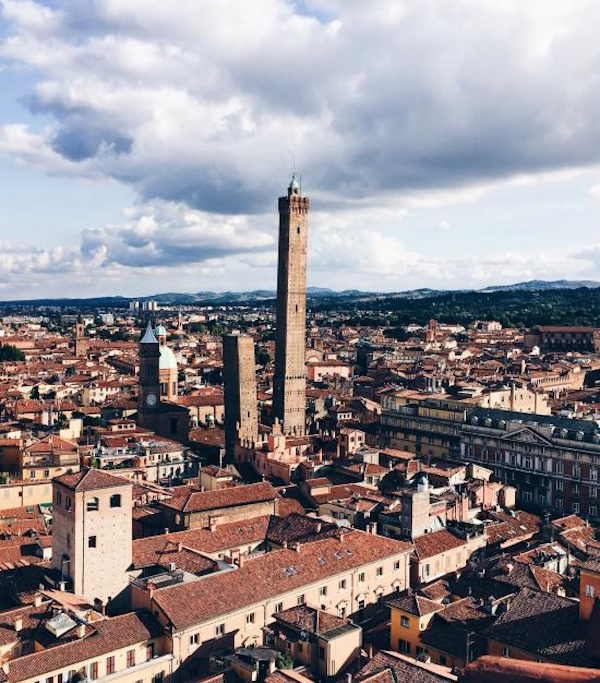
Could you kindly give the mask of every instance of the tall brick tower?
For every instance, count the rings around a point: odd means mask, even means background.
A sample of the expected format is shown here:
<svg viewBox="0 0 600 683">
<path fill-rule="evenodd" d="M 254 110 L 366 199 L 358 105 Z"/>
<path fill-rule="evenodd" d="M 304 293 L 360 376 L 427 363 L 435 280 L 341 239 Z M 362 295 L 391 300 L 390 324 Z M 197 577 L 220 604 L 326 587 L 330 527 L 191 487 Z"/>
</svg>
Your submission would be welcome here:
<svg viewBox="0 0 600 683">
<path fill-rule="evenodd" d="M 284 434 L 301 435 L 305 434 L 306 382 L 305 356 L 306 314 L 306 265 L 309 198 L 302 196 L 301 188 L 293 175 L 286 196 L 279 198 L 279 242 L 277 296 L 275 369 L 273 400 L 274 416 L 280 420 Z"/>
<path fill-rule="evenodd" d="M 234 462 L 235 447 L 238 442 L 247 447 L 251 447 L 258 441 L 258 426 L 256 376 L 256 364 L 254 354 L 254 341 L 250 335 L 225 335 L 223 339 L 223 368 L 225 411 L 225 437 L 226 457 L 229 462 Z"/>
</svg>

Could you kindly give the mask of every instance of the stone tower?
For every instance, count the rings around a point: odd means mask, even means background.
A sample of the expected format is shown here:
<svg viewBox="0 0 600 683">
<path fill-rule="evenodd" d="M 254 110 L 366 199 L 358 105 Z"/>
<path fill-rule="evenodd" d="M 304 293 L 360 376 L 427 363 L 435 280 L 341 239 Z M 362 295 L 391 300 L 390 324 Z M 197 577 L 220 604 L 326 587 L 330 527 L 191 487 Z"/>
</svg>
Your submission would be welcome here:
<svg viewBox="0 0 600 683">
<path fill-rule="evenodd" d="M 159 366 L 160 360 L 160 345 L 152 329 L 150 322 L 148 322 L 148 326 L 140 342 L 139 349 L 140 374 L 139 387 L 139 401 L 138 410 L 141 424 L 145 424 L 149 422 L 149 418 L 158 412 L 160 396 Z"/>
<path fill-rule="evenodd" d="M 65 580 L 71 580 L 73 593 L 92 599 L 98 598 L 105 604 L 120 595 L 129 585 L 129 570 L 132 559 L 132 484 L 129 480 L 95 469 L 88 469 L 72 474 L 65 474 L 52 480 L 53 494 L 52 564 Z"/>
<path fill-rule="evenodd" d="M 223 369 L 225 408 L 225 439 L 226 457 L 229 462 L 234 461 L 235 446 L 238 441 L 245 445 L 251 446 L 257 442 L 258 436 L 258 425 L 256 379 L 256 366 L 254 354 L 254 342 L 251 336 L 245 335 L 225 335 L 223 339 Z"/>
<path fill-rule="evenodd" d="M 78 316 L 75 328 L 75 356 L 79 358 L 86 357 L 88 349 L 88 342 L 85 336 L 85 323 L 81 314 Z"/>
<path fill-rule="evenodd" d="M 300 186 L 293 175 L 286 196 L 279 198 L 279 240 L 277 298 L 275 371 L 273 394 L 273 404 L 274 416 L 280 420 L 284 434 L 293 435 L 305 435 L 306 381 L 305 354 L 306 316 L 306 265 L 309 198 L 302 195 Z"/>
</svg>

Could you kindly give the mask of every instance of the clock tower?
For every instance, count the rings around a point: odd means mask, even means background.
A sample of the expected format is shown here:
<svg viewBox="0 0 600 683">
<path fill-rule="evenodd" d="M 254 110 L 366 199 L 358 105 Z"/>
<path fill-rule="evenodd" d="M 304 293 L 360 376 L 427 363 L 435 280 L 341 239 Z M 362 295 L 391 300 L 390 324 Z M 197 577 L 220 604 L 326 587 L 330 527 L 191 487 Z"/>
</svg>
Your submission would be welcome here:
<svg viewBox="0 0 600 683">
<path fill-rule="evenodd" d="M 149 321 L 147 328 L 140 342 L 139 350 L 140 360 L 139 404 L 138 409 L 141 416 L 148 416 L 156 412 L 159 408 L 160 385 L 159 376 L 160 346 Z"/>
</svg>

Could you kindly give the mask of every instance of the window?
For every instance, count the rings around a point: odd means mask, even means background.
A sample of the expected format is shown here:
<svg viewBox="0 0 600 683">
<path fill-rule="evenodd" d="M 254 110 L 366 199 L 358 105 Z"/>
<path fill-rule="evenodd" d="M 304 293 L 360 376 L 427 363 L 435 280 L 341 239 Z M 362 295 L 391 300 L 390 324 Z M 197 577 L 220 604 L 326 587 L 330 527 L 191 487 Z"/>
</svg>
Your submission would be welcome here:
<svg viewBox="0 0 600 683">
<path fill-rule="evenodd" d="M 156 673 L 153 678 L 153 683 L 163 683 L 164 677 L 164 672 L 161 671 L 161 672 Z"/>
<path fill-rule="evenodd" d="M 98 677 L 98 662 L 92 662 L 90 665 L 90 678 L 95 681 Z"/>
<path fill-rule="evenodd" d="M 339 581 L 339 588 L 340 590 L 344 590 L 346 587 L 346 579 L 343 579 Z"/>
<path fill-rule="evenodd" d="M 503 646 L 502 649 L 502 656 L 505 657 L 510 657 L 510 648 L 506 646 Z"/>
<path fill-rule="evenodd" d="M 45 479 L 49 479 L 50 477 L 50 470 L 46 469 L 44 471 L 44 477 Z"/>
<path fill-rule="evenodd" d="M 411 648 L 410 644 L 409 642 L 402 639 L 399 639 L 399 644 L 398 649 L 401 653 L 406 654 L 410 654 Z"/>
<path fill-rule="evenodd" d="M 327 594 L 327 586 L 324 586 L 320 588 L 320 596 L 326 596 Z"/>
<path fill-rule="evenodd" d="M 131 667 L 135 666 L 135 651 L 136 650 L 132 649 L 127 651 L 127 667 Z"/>
<path fill-rule="evenodd" d="M 578 502 L 573 502 L 572 506 L 573 510 L 574 513 L 578 514 L 580 511 L 580 503 Z"/>
<path fill-rule="evenodd" d="M 596 517 L 597 515 L 597 506 L 595 505 L 590 505 L 589 508 L 589 515 L 593 517 Z"/>
<path fill-rule="evenodd" d="M 588 597 L 594 598 L 595 596 L 594 586 L 592 585 L 586 585 L 585 588 L 585 596 Z"/>
<path fill-rule="evenodd" d="M 62 495 L 61 491 L 57 491 L 56 494 L 55 500 L 55 504 L 58 506 L 61 506 L 62 502 Z"/>
<path fill-rule="evenodd" d="M 401 616 L 401 626 L 407 628 L 411 627 L 410 626 L 410 622 L 409 618 L 405 616 Z"/>
<path fill-rule="evenodd" d="M 113 508 L 121 507 L 121 495 L 119 494 L 112 494 L 110 498 L 110 507 Z"/>
<path fill-rule="evenodd" d="M 195 633 L 190 636 L 190 645 L 195 645 L 199 644 L 199 633 Z"/>
<path fill-rule="evenodd" d="M 93 511 L 98 511 L 99 507 L 99 499 L 95 497 L 94 497 L 87 499 L 86 505 L 86 509 L 88 512 Z"/>
<path fill-rule="evenodd" d="M 283 610 L 283 603 L 281 602 L 277 602 L 273 611 L 277 613 Z"/>
<path fill-rule="evenodd" d="M 97 537 L 94 535 L 88 537 L 88 547 L 91 548 L 96 548 L 97 546 Z"/>
<path fill-rule="evenodd" d="M 306 595 L 302 594 L 297 597 L 297 604 L 299 605 L 303 605 L 305 602 L 305 596 Z"/>
<path fill-rule="evenodd" d="M 364 598 L 360 598 L 357 603 L 358 609 L 359 610 L 363 610 L 365 607 L 365 600 Z"/>
<path fill-rule="evenodd" d="M 71 546 L 71 538 L 70 533 L 67 532 L 66 537 L 66 544 L 69 549 Z"/>
<path fill-rule="evenodd" d="M 563 489 L 563 482 L 562 480 L 559 480 L 555 481 L 555 489 L 558 491 L 562 491 Z"/>
<path fill-rule="evenodd" d="M 358 575 L 358 579 L 359 583 L 364 583 L 365 581 L 365 574 L 366 573 L 362 572 Z"/>
<path fill-rule="evenodd" d="M 400 561 L 398 559 L 394 564 L 394 570 L 399 570 L 401 565 Z"/>
<path fill-rule="evenodd" d="M 215 626 L 215 636 L 218 637 L 223 636 L 225 632 L 225 625 L 222 623 Z"/>
<path fill-rule="evenodd" d="M 72 504 L 71 497 L 67 495 L 65 499 L 65 508 L 68 512 L 69 511 L 72 509 Z"/>
<path fill-rule="evenodd" d="M 153 642 L 151 642 L 146 645 L 146 660 L 149 661 L 154 658 L 155 647 Z"/>
<path fill-rule="evenodd" d="M 325 658 L 325 648 L 322 646 L 320 646 L 319 649 L 319 658 L 322 660 L 326 659 Z"/>
<path fill-rule="evenodd" d="M 255 622 L 255 614 L 254 612 L 246 615 L 246 623 L 249 624 L 254 624 Z"/>
<path fill-rule="evenodd" d="M 106 661 L 106 675 L 109 675 L 115 673 L 115 657 L 113 656 L 109 656 Z"/>
<path fill-rule="evenodd" d="M 425 576 L 428 577 L 429 577 L 431 572 L 431 568 L 429 563 L 425 564 Z"/>
<path fill-rule="evenodd" d="M 598 469 L 596 468 L 590 468 L 590 480 L 597 481 L 598 479 Z"/>
<path fill-rule="evenodd" d="M 346 609 L 345 605 L 342 605 L 338 606 L 338 616 L 342 618 L 345 617 L 346 613 Z"/>
<path fill-rule="evenodd" d="M 383 574 L 383 567 L 381 566 L 377 568 L 376 573 L 377 576 L 382 576 Z"/>
</svg>

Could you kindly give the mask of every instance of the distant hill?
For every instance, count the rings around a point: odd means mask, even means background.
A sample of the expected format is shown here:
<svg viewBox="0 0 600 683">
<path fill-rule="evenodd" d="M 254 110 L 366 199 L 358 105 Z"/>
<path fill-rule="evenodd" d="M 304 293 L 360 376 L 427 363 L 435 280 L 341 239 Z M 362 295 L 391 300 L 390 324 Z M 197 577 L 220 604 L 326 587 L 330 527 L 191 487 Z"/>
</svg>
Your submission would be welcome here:
<svg viewBox="0 0 600 683">
<path fill-rule="evenodd" d="M 542 291 L 558 289 L 600 288 L 600 282 L 588 280 L 574 280 L 576 281 L 564 280 L 547 281 L 541 280 L 533 280 L 524 282 L 507 285 L 490 286 L 477 291 L 487 292 L 502 291 Z"/>
<path fill-rule="evenodd" d="M 53 306 L 64 308 L 91 307 L 126 307 L 131 300 L 145 301 L 154 300 L 163 305 L 245 305 L 273 301 L 276 296 L 276 291 L 271 289 L 258 289 L 249 291 L 235 291 L 217 292 L 208 290 L 195 292 L 166 292 L 140 297 L 130 297 L 112 296 L 89 298 L 32 299 L 13 301 L 0 301 L 0 305 L 12 307 Z M 307 298 L 314 303 L 323 302 L 332 305 L 354 302 L 368 303 L 379 299 L 392 300 L 422 300 L 448 295 L 475 293 L 484 294 L 506 292 L 548 292 L 556 290 L 600 289 L 600 282 L 588 280 L 558 280 L 552 281 L 533 280 L 514 284 L 490 286 L 479 290 L 464 289 L 458 290 L 440 290 L 425 288 L 395 292 L 371 292 L 354 289 L 336 291 L 329 288 L 311 286 L 307 288 Z"/>
</svg>

